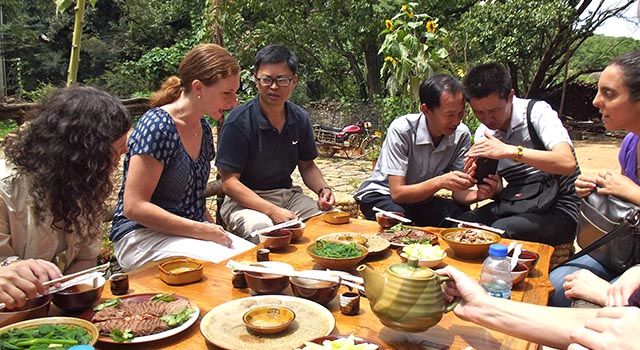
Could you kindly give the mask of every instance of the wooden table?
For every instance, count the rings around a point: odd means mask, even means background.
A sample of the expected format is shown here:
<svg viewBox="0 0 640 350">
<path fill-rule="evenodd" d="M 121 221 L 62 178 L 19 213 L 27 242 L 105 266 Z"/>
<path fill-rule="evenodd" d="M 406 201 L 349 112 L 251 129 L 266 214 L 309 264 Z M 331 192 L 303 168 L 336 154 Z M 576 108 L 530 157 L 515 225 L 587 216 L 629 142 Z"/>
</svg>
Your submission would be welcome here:
<svg viewBox="0 0 640 350">
<path fill-rule="evenodd" d="M 462 349 L 469 347 L 476 349 L 536 349 L 537 345 L 493 331 L 459 319 L 452 312 L 444 315 L 440 323 L 423 333 L 406 333 L 396 331 L 382 325 L 372 312 L 367 299 L 361 299 L 361 310 L 358 316 L 346 316 L 340 313 L 337 297 L 327 305 L 337 322 L 333 334 L 353 334 L 376 341 L 389 349 L 407 350 L 418 349 Z M 231 272 L 223 263 L 217 264 L 205 262 L 204 277 L 199 283 L 183 286 L 169 286 L 160 280 L 157 270 L 158 262 L 154 262 L 130 272 L 130 293 L 161 293 L 172 292 L 189 298 L 198 305 L 201 311 L 199 320 L 186 331 L 166 339 L 143 344 L 126 344 L 118 345 L 97 343 L 97 349 L 206 349 L 217 349 L 213 345 L 209 344 L 200 332 L 200 321 L 204 315 L 213 308 L 230 300 L 251 296 L 250 290 L 233 288 L 231 282 Z M 377 233 L 379 228 L 376 222 L 352 219 L 349 224 L 339 225 L 328 224 L 317 217 L 308 221 L 304 237 L 284 251 L 271 253 L 270 260 L 287 262 L 297 270 L 319 268 L 303 249 L 317 237 L 324 234 L 340 232 Z M 538 252 L 541 257 L 536 267 L 525 281 L 514 287 L 512 294 L 512 299 L 546 306 L 549 294 L 553 289 L 548 280 L 548 270 L 553 247 L 538 243 L 524 242 L 524 248 Z M 454 266 L 475 278 L 479 277 L 482 261 L 468 261 L 457 259 L 446 243 L 440 240 L 440 245 L 447 250 L 448 257 L 443 262 Z M 382 252 L 373 262 L 367 258 L 364 262 L 381 272 L 391 264 L 400 262 L 400 258 L 394 251 Z M 235 256 L 234 260 L 255 261 L 256 248 Z M 107 286 L 103 294 L 103 299 L 113 298 Z M 290 288 L 286 288 L 285 294 L 292 295 Z M 341 291 L 346 291 L 346 287 L 340 287 Z"/>
</svg>

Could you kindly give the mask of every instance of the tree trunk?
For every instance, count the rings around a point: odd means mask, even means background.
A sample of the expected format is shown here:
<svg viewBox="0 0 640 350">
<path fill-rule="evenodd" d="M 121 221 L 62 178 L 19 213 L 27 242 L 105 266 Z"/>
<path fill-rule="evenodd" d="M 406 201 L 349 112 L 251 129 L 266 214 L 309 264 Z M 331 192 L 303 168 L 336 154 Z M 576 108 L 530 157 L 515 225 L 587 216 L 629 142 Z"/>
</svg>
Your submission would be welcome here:
<svg viewBox="0 0 640 350">
<path fill-rule="evenodd" d="M 378 53 L 379 49 L 379 46 L 375 38 L 367 38 L 362 45 L 364 54 L 365 62 L 367 89 L 367 95 L 368 101 L 373 101 L 373 96 L 382 92 L 380 74 L 381 66 Z"/>
</svg>

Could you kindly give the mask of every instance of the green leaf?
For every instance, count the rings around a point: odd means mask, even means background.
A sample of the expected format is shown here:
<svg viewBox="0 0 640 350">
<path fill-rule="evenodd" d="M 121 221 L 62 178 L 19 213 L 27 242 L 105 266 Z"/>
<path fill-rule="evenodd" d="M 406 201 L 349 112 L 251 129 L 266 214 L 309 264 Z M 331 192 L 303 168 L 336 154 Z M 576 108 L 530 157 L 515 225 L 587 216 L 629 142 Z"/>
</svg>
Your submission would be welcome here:
<svg viewBox="0 0 640 350">
<path fill-rule="evenodd" d="M 56 6 L 56 13 L 60 13 L 64 12 L 67 8 L 73 4 L 73 0 L 55 0 Z"/>
<path fill-rule="evenodd" d="M 166 294 L 161 293 L 153 296 L 150 300 L 160 300 L 166 302 L 171 302 L 176 300 L 174 293 L 164 293 Z"/>
<path fill-rule="evenodd" d="M 160 319 L 166 323 L 170 327 L 176 327 L 182 324 L 187 321 L 195 310 L 185 307 L 183 310 L 175 314 L 161 316 Z"/>
<path fill-rule="evenodd" d="M 104 302 L 97 305 L 92 309 L 95 311 L 99 311 L 108 307 L 117 307 L 123 302 L 118 298 L 114 299 L 109 299 Z"/>
<path fill-rule="evenodd" d="M 135 336 L 131 333 L 131 329 L 125 329 L 125 331 L 124 332 L 119 329 L 114 329 L 110 334 L 111 338 L 115 340 L 117 342 L 129 342 L 134 339 Z"/>
</svg>

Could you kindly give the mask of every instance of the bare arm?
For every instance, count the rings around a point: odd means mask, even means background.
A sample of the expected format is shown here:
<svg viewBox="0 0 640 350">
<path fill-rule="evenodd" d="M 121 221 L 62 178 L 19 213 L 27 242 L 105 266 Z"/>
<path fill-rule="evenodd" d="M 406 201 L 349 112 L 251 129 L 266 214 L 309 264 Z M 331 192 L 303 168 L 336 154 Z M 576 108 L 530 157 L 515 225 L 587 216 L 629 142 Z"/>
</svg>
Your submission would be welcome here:
<svg viewBox="0 0 640 350">
<path fill-rule="evenodd" d="M 563 175 L 572 175 L 575 171 L 577 163 L 572 151 L 572 147 L 567 142 L 563 142 L 556 145 L 551 151 L 545 151 L 528 148 L 523 148 L 522 156 L 520 158 L 520 162 L 524 163 L 548 173 Z M 470 148 L 467 157 L 484 157 L 494 159 L 505 159 L 509 158 L 514 159 L 517 157 L 518 151 L 517 145 L 507 145 L 485 131 L 486 140 L 480 141 Z"/>
<path fill-rule="evenodd" d="M 454 311 L 457 316 L 463 319 L 506 334 L 556 348 L 565 348 L 572 342 L 570 336 L 574 331 L 582 328 L 586 320 L 596 317 L 598 309 L 562 308 L 544 306 L 513 301 L 489 296 L 475 280 L 450 265 L 436 272 L 441 275 L 448 275 L 454 280 L 445 283 L 444 294 L 448 301 L 455 297 L 462 297 L 460 303 L 455 307 Z"/>
<path fill-rule="evenodd" d="M 223 230 L 217 225 L 194 221 L 171 213 L 150 201 L 155 190 L 163 170 L 161 162 L 148 155 L 139 154 L 131 157 L 126 182 L 124 196 L 124 213 L 126 217 L 139 223 L 155 231 L 177 236 L 188 237 L 211 241 L 227 246 L 231 245 L 231 240 Z"/>
<path fill-rule="evenodd" d="M 318 201 L 318 205 L 321 210 L 330 210 L 335 202 L 335 198 L 332 191 L 326 190 L 324 189 L 329 187 L 325 181 L 321 172 L 314 161 L 298 161 L 298 168 L 301 175 L 302 179 L 306 186 L 319 196 Z M 319 191 L 322 187 L 323 191 Z"/>
<path fill-rule="evenodd" d="M 240 173 L 234 173 L 221 169 L 219 169 L 221 175 L 223 192 L 233 200 L 244 207 L 258 211 L 270 217 L 274 223 L 278 223 L 283 222 L 297 218 L 296 214 L 286 209 L 281 208 L 263 199 L 250 189 L 240 182 Z"/>
</svg>

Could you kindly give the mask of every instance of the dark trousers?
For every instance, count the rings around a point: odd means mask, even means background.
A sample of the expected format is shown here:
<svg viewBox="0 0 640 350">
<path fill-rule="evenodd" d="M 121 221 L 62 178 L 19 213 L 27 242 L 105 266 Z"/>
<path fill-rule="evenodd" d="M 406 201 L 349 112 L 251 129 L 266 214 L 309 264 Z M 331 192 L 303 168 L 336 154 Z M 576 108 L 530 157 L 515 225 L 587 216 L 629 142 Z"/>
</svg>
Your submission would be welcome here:
<svg viewBox="0 0 640 350">
<path fill-rule="evenodd" d="M 372 208 L 375 207 L 388 211 L 401 212 L 408 218 L 412 220 L 414 225 L 421 226 L 452 227 L 452 223 L 445 219 L 445 217 L 456 217 L 469 210 L 468 206 L 461 205 L 453 200 L 439 197 L 433 197 L 425 201 L 413 204 L 399 204 L 394 202 L 389 195 L 385 195 L 378 193 L 369 193 L 359 201 L 360 209 L 367 220 L 375 221 L 375 213 Z"/>
<path fill-rule="evenodd" d="M 544 243 L 554 246 L 571 242 L 575 239 L 576 222 L 570 218 L 567 214 L 554 208 L 546 212 L 540 213 L 525 213 L 502 217 L 498 216 L 498 205 L 496 201 L 485 205 L 475 210 L 464 213 L 456 218 L 461 220 L 480 223 L 504 230 L 506 231 L 503 237 L 521 240 Z"/>
</svg>

